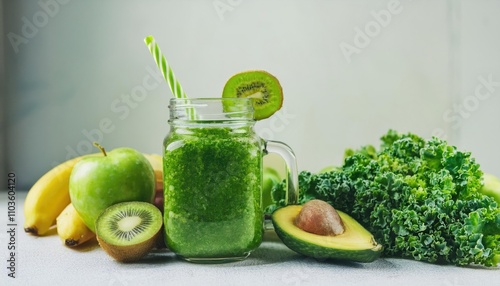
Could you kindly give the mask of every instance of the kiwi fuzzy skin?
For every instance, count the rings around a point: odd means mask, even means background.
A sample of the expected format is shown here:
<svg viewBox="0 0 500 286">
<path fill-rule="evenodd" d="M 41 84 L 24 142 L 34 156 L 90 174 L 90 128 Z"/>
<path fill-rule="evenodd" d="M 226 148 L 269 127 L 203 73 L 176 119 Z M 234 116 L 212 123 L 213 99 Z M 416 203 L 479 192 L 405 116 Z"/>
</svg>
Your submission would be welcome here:
<svg viewBox="0 0 500 286">
<path fill-rule="evenodd" d="M 140 243 L 134 245 L 124 246 L 118 246 L 110 244 L 103 240 L 98 236 L 97 237 L 99 244 L 105 252 L 115 259 L 116 261 L 125 263 L 134 262 L 139 260 L 149 253 L 157 244 L 160 237 L 161 228 L 154 236 L 147 240 Z"/>
</svg>

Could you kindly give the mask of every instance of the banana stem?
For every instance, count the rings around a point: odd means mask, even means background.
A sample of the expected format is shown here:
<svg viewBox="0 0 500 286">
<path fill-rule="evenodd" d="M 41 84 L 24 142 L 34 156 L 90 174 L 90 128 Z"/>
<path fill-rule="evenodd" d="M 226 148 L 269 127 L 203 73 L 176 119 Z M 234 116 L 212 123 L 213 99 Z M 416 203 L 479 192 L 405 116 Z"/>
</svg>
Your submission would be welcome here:
<svg viewBox="0 0 500 286">
<path fill-rule="evenodd" d="M 104 154 L 102 155 L 107 156 L 107 154 L 104 148 L 105 147 L 102 147 L 99 143 L 95 142 L 93 142 L 93 145 L 100 149 L 100 151 Z"/>
</svg>

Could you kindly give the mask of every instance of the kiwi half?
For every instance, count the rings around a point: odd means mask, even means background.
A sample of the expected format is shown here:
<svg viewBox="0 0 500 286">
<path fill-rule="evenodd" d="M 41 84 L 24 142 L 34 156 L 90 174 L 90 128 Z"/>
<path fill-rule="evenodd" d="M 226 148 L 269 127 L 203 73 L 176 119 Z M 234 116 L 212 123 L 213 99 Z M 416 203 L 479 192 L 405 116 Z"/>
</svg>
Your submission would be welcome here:
<svg viewBox="0 0 500 286">
<path fill-rule="evenodd" d="M 123 262 L 131 262 L 139 260 L 155 247 L 159 238 L 163 221 L 161 212 L 155 205 L 145 202 L 126 202 L 113 205 L 109 207 L 100 215 L 96 221 L 96 233 L 97 239 L 102 248 L 111 256 L 118 261 Z"/>
<path fill-rule="evenodd" d="M 224 87 L 222 97 L 225 98 L 244 98 L 248 97 L 253 99 L 254 115 L 254 119 L 257 120 L 268 118 L 281 108 L 283 101 L 283 93 L 282 88 L 277 78 L 268 72 L 259 70 L 247 71 L 233 75 L 227 82 Z"/>
</svg>

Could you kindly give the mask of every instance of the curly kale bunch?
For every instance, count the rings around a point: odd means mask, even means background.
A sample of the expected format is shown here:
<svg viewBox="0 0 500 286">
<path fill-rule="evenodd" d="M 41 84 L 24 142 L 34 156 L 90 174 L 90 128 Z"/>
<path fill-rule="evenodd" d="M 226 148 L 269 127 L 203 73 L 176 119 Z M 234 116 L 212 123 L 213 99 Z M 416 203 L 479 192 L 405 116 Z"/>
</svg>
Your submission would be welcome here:
<svg viewBox="0 0 500 286">
<path fill-rule="evenodd" d="M 477 264 L 487 266 L 496 266 L 500 261 L 500 209 L 493 199 L 478 192 L 482 185 L 482 171 L 469 153 L 460 151 L 455 147 L 448 145 L 446 141 L 434 138 L 427 141 L 413 134 L 400 134 L 390 129 L 381 139 L 383 143 L 378 151 L 372 146 L 365 146 L 358 150 L 347 150 L 344 165 L 337 170 L 319 174 L 314 174 L 304 171 L 299 174 L 300 204 L 312 199 L 319 199 L 329 202 L 332 206 L 349 214 L 368 229 L 384 247 L 384 255 L 388 257 L 404 257 L 434 263 L 448 263 L 458 265 Z M 284 202 L 282 198 L 284 183 L 280 183 L 273 188 L 273 197 L 277 203 L 275 207 L 283 206 Z"/>
</svg>

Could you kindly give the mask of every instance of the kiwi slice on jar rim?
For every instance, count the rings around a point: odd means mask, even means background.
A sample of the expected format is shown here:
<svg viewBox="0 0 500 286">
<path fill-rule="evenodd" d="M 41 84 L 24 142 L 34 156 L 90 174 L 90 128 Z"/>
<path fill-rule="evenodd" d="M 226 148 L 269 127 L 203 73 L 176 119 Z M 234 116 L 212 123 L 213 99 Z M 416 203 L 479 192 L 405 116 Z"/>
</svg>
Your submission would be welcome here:
<svg viewBox="0 0 500 286">
<path fill-rule="evenodd" d="M 256 70 L 254 71 L 246 71 L 233 75 L 227 82 L 224 87 L 222 97 L 225 98 L 253 98 L 254 118 L 256 120 L 261 120 L 269 117 L 279 110 L 283 103 L 283 91 L 278 79 L 267 71 Z"/>
<path fill-rule="evenodd" d="M 163 220 L 161 212 L 156 206 L 150 203 L 149 202 L 128 202 L 118 203 L 106 208 L 96 221 L 96 236 L 100 245 L 107 253 L 118 261 L 123 262 L 131 262 L 136 261 L 143 257 L 155 247 L 160 237 L 160 231 L 163 224 Z"/>
</svg>

